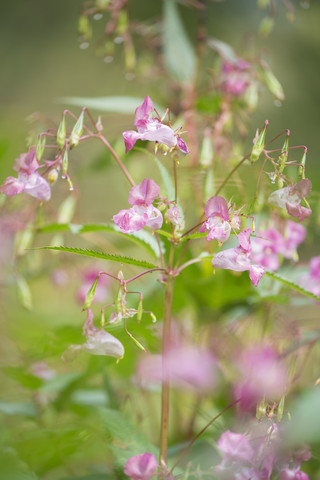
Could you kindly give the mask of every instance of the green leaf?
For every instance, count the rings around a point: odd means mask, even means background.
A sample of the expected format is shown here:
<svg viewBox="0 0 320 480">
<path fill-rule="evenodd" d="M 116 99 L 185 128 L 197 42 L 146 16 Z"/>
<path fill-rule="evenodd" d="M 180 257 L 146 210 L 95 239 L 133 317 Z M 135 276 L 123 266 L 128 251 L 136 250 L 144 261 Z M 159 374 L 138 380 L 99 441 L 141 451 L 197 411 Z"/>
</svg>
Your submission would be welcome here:
<svg viewBox="0 0 320 480">
<path fill-rule="evenodd" d="M 24 387 L 30 389 L 38 389 L 43 384 L 43 380 L 28 372 L 26 370 L 24 367 L 6 367 L 4 368 L 3 369 L 4 373 L 15 380 L 19 383 Z"/>
<path fill-rule="evenodd" d="M 203 96 L 198 98 L 197 101 L 196 105 L 198 110 L 202 112 L 207 113 L 213 114 L 219 112 L 221 107 L 221 95 L 217 94 L 211 94 L 209 95 Z"/>
<path fill-rule="evenodd" d="M 102 426 L 103 430 L 115 441 L 109 446 L 115 457 L 115 463 L 122 468 L 126 461 L 132 456 L 146 452 L 152 453 L 156 456 L 158 456 L 158 450 L 141 432 L 138 428 L 134 426 L 127 420 L 123 414 L 116 410 L 106 408 L 102 408 L 100 412 Z"/>
<path fill-rule="evenodd" d="M 320 297 L 319 297 L 312 293 L 306 290 L 300 286 L 291 281 L 290 281 L 275 273 L 267 271 L 265 275 L 275 280 L 280 282 L 304 295 L 305 295 L 311 298 L 320 302 Z"/>
<path fill-rule="evenodd" d="M 79 255 L 87 256 L 111 261 L 139 266 L 139 267 L 143 267 L 148 269 L 157 268 L 157 266 L 146 261 L 140 260 L 135 259 L 131 257 L 117 255 L 100 252 L 94 250 L 77 248 L 60 246 L 53 247 L 49 246 L 41 247 L 37 248 L 39 250 L 45 249 L 50 250 L 61 251 L 69 253 L 73 253 Z"/>
<path fill-rule="evenodd" d="M 31 403 L 23 402 L 25 403 L 15 402 L 7 402 L 1 401 L 0 404 L 0 411 L 4 414 L 9 416 L 14 415 L 20 415 L 28 417 L 36 417 L 37 415 L 37 411 L 34 405 Z"/>
<path fill-rule="evenodd" d="M 170 74 L 180 82 L 192 82 L 196 69 L 196 58 L 193 46 L 188 37 L 184 26 L 181 20 L 176 3 L 172 0 L 164 0 L 164 20 L 163 37 L 164 55 L 166 66 Z"/>
<path fill-rule="evenodd" d="M 21 461 L 17 457 L 14 451 L 10 449 L 0 451 L 0 455 L 1 475 L 4 480 L 37 480 L 38 478 L 36 474 L 28 470 L 26 465 Z"/>
<path fill-rule="evenodd" d="M 229 62 L 233 63 L 231 64 L 236 64 L 238 60 L 237 56 L 232 47 L 228 44 L 222 41 L 215 38 L 209 38 L 208 41 L 208 45 L 213 49 L 222 57 Z"/>
<path fill-rule="evenodd" d="M 320 388 L 316 388 L 307 392 L 300 398 L 295 401 L 294 405 L 290 407 L 291 420 L 286 431 L 286 439 L 289 445 L 300 445 L 305 443 L 318 442 L 320 439 L 320 418 L 319 414 L 320 396 Z"/>
<path fill-rule="evenodd" d="M 112 96 L 108 97 L 65 97 L 59 100 L 67 104 L 78 106 L 85 106 L 90 109 L 100 111 L 112 113 L 127 114 L 133 114 L 136 108 L 143 103 L 144 99 L 138 97 L 124 96 Z M 161 109 L 161 107 L 154 105 L 157 110 Z"/>
<path fill-rule="evenodd" d="M 160 258 L 159 247 L 155 238 L 151 233 L 145 230 L 141 230 L 132 234 L 125 234 L 120 231 L 118 226 L 106 224 L 88 224 L 82 225 L 63 223 L 52 223 L 47 225 L 41 226 L 38 228 L 38 232 L 42 233 L 61 232 L 69 232 L 75 234 L 80 234 L 98 231 L 105 231 L 117 234 L 142 247 L 155 258 Z"/>
<path fill-rule="evenodd" d="M 106 473 L 101 474 L 97 473 L 99 474 L 91 474 L 79 477 L 69 477 L 61 479 L 62 480 L 103 480 L 114 479 L 114 476 Z"/>
</svg>

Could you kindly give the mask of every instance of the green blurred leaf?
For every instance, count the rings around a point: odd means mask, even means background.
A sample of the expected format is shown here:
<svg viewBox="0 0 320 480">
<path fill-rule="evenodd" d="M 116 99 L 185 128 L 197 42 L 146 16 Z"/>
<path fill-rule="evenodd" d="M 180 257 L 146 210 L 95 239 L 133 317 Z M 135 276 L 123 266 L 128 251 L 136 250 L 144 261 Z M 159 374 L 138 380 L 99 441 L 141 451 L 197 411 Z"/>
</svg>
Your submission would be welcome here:
<svg viewBox="0 0 320 480">
<path fill-rule="evenodd" d="M 40 388 L 43 383 L 43 380 L 32 374 L 26 371 L 27 370 L 23 367 L 7 367 L 3 368 L 4 373 L 18 382 L 23 386 L 29 389 L 36 389 Z"/>
<path fill-rule="evenodd" d="M 82 375 L 81 373 L 73 372 L 69 372 L 60 374 L 53 377 L 44 382 L 40 389 L 42 393 L 55 392 L 61 392 L 67 388 L 73 383 L 79 379 Z"/>
<path fill-rule="evenodd" d="M 196 69 L 196 59 L 194 49 L 188 37 L 184 26 L 181 20 L 178 8 L 174 0 L 164 0 L 164 21 L 163 36 L 164 56 L 167 69 L 171 75 L 181 82 L 192 82 Z"/>
<path fill-rule="evenodd" d="M 114 476 L 106 473 L 102 474 L 91 474 L 79 477 L 69 477 L 61 479 L 62 480 L 107 480 L 110 478 L 114 478 Z"/>
<path fill-rule="evenodd" d="M 121 263 L 129 264 L 141 267 L 147 268 L 157 268 L 157 266 L 146 261 L 134 259 L 135 258 L 99 252 L 94 250 L 77 248 L 60 246 L 61 247 L 57 247 L 46 246 L 44 247 L 40 247 L 36 249 L 41 250 L 46 250 L 44 249 L 50 250 L 61 251 L 69 253 L 97 258 L 116 262 Z"/>
<path fill-rule="evenodd" d="M 140 432 L 138 428 L 133 426 L 125 417 L 123 414 L 116 410 L 104 408 L 99 410 L 103 429 L 107 434 L 111 436 L 114 442 L 110 446 L 110 448 L 115 457 L 115 463 L 122 468 L 126 461 L 132 456 L 146 452 L 152 453 L 156 456 L 158 456 L 158 449 Z"/>
<path fill-rule="evenodd" d="M 300 445 L 304 443 L 315 442 L 320 441 L 320 417 L 319 413 L 320 399 L 320 389 L 318 387 L 307 392 L 295 402 L 290 409 L 291 421 L 287 426 L 286 435 L 287 442 L 291 445 Z"/>
<path fill-rule="evenodd" d="M 25 403 L 13 402 L 7 402 L 1 401 L 0 404 L 0 412 L 4 413 L 6 415 L 21 415 L 31 417 L 36 417 L 37 415 L 37 411 L 33 404 L 31 403 L 23 402 Z"/>
<path fill-rule="evenodd" d="M 221 103 L 221 96 L 217 94 L 213 94 L 209 95 L 203 96 L 197 99 L 197 103 L 196 105 L 198 110 L 202 112 L 207 113 L 213 114 L 218 112 L 220 111 Z"/>
<path fill-rule="evenodd" d="M 295 290 L 302 294 L 320 302 L 320 297 L 317 296 L 310 292 L 306 290 L 300 286 L 289 280 L 284 278 L 278 274 L 272 272 L 266 271 L 265 275 L 275 280 L 284 284 L 290 288 Z"/>
<path fill-rule="evenodd" d="M 228 44 L 222 41 L 215 38 L 209 38 L 208 41 L 208 45 L 213 49 L 222 57 L 229 62 L 233 63 L 231 64 L 236 64 L 238 60 L 237 56 L 232 47 Z"/>
<path fill-rule="evenodd" d="M 102 224 L 88 224 L 82 225 L 63 223 L 50 223 L 52 224 L 45 225 L 38 228 L 38 231 L 42 233 L 61 232 L 69 232 L 75 234 L 80 234 L 98 231 L 105 231 L 116 234 L 125 238 L 142 247 L 155 258 L 159 258 L 159 247 L 155 238 L 151 233 L 146 230 L 141 230 L 132 234 L 123 234 L 116 225 Z"/>
<path fill-rule="evenodd" d="M 138 97 L 124 96 L 112 96 L 110 97 L 65 97 L 59 100 L 64 103 L 77 106 L 85 106 L 91 109 L 105 112 L 125 114 L 133 114 L 136 108 L 143 103 L 144 99 Z M 154 105 L 157 110 L 162 108 Z"/>
<path fill-rule="evenodd" d="M 1 476 L 3 480 L 37 480 L 38 478 L 36 474 L 28 470 L 26 465 L 21 461 L 17 457 L 14 451 L 8 449 L 0 451 Z"/>
</svg>

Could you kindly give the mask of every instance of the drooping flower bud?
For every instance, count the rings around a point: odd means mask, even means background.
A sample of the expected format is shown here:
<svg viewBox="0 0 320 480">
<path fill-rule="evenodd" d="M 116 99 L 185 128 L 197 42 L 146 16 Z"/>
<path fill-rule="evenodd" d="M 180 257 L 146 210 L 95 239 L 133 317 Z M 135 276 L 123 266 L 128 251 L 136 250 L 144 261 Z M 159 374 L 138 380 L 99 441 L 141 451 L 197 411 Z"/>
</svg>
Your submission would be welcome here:
<svg viewBox="0 0 320 480">
<path fill-rule="evenodd" d="M 86 310 L 89 308 L 90 308 L 94 298 L 96 289 L 100 277 L 98 274 L 94 281 L 87 294 L 85 300 L 82 311 Z"/>
</svg>

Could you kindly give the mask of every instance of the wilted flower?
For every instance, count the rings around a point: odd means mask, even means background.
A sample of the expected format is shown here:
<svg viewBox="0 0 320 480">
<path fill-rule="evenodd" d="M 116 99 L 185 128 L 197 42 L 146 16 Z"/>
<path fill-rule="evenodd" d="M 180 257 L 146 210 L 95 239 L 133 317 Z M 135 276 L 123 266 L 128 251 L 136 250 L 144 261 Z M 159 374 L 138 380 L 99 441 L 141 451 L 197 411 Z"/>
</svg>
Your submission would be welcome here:
<svg viewBox="0 0 320 480">
<path fill-rule="evenodd" d="M 248 270 L 251 282 L 256 286 L 257 286 L 261 278 L 265 272 L 265 268 L 259 265 L 251 263 L 252 253 L 251 243 L 250 239 L 251 229 L 248 229 L 239 233 L 238 238 L 240 245 L 237 247 L 221 251 L 216 254 L 212 260 L 212 264 L 214 268 L 230 269 L 230 270 L 242 272 Z"/>
<path fill-rule="evenodd" d="M 150 480 L 150 477 L 155 474 L 155 472 L 158 466 L 157 460 L 153 454 L 146 452 L 144 454 L 136 455 L 128 459 L 124 467 L 124 473 L 129 476 L 131 480 Z"/>
<path fill-rule="evenodd" d="M 205 208 L 205 212 L 207 219 L 201 227 L 200 232 L 204 232 L 208 229 L 207 240 L 209 241 L 216 238 L 219 242 L 223 243 L 230 237 L 231 227 L 236 228 L 240 228 L 240 218 L 236 213 L 231 219 L 228 210 L 228 205 L 226 201 L 223 197 L 219 196 L 212 196 L 207 202 Z"/>
<path fill-rule="evenodd" d="M 308 179 L 301 179 L 297 184 L 286 187 L 275 191 L 269 196 L 268 201 L 272 204 L 286 210 L 291 216 L 299 218 L 299 221 L 301 221 L 305 218 L 310 216 L 312 212 L 311 208 L 302 207 L 300 204 L 302 199 L 306 197 L 310 194 L 312 187 L 312 182 Z"/>
<path fill-rule="evenodd" d="M 141 183 L 131 188 L 128 201 L 134 207 L 122 210 L 112 217 L 117 226 L 118 225 L 122 233 L 133 233 L 147 226 L 152 230 L 157 230 L 161 228 L 163 222 L 163 218 L 160 210 L 153 206 L 152 203 L 158 195 L 160 191 L 160 187 L 151 179 L 144 179 Z"/>
<path fill-rule="evenodd" d="M 283 236 L 279 231 L 273 227 L 271 227 L 266 230 L 261 230 L 257 232 L 257 237 L 253 239 L 252 245 L 253 253 L 253 260 L 258 264 L 272 271 L 277 270 L 279 266 L 279 255 L 289 259 L 297 259 L 297 254 L 296 249 L 305 238 L 306 236 L 306 231 L 303 226 L 295 222 L 289 220 L 286 223 Z"/>
<path fill-rule="evenodd" d="M 21 155 L 15 160 L 14 169 L 19 173 L 17 178 L 9 176 L 0 187 L 0 192 L 6 195 L 11 196 L 24 192 L 42 201 L 48 201 L 51 196 L 51 190 L 47 181 L 36 171 L 39 167 L 39 164 L 37 160 L 35 150 L 31 150 L 30 152 Z"/>
<path fill-rule="evenodd" d="M 149 96 L 147 96 L 142 104 L 138 106 L 135 112 L 135 117 L 134 124 L 138 131 L 127 131 L 123 132 L 124 139 L 126 148 L 126 152 L 130 151 L 133 147 L 138 139 L 145 140 L 154 141 L 161 144 L 165 144 L 168 148 L 177 147 L 184 153 L 189 153 L 187 146 L 180 136 L 176 130 L 176 132 L 170 127 L 161 123 L 158 118 L 150 118 L 149 114 L 153 111 L 153 103 Z"/>
<path fill-rule="evenodd" d="M 123 357 L 124 353 L 124 347 L 120 341 L 102 328 L 96 329 L 93 322 L 93 314 L 91 310 L 87 308 L 87 317 L 83 327 L 83 333 L 86 337 L 86 342 L 81 345 L 70 345 L 66 352 L 62 356 L 63 360 L 68 361 L 72 360 L 76 356 L 83 350 L 94 355 L 99 355 L 110 356 L 119 359 Z"/>
</svg>

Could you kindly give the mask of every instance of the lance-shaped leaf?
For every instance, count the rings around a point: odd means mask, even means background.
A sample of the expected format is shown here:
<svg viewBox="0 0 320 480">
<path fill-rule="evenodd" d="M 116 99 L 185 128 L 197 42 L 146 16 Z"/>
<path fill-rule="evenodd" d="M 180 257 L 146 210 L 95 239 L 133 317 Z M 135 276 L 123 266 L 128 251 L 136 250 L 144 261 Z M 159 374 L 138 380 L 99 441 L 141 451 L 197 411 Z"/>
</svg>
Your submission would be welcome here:
<svg viewBox="0 0 320 480">
<path fill-rule="evenodd" d="M 158 266 L 143 260 L 138 260 L 131 257 L 117 255 L 105 253 L 93 250 L 69 247 L 59 246 L 43 246 L 36 249 L 42 250 L 43 249 L 59 251 L 97 258 L 105 260 L 109 260 L 115 262 L 129 264 L 149 269 L 156 268 Z"/>
<path fill-rule="evenodd" d="M 193 47 L 188 37 L 185 29 L 180 17 L 176 3 L 172 0 L 164 0 L 164 23 L 163 36 L 164 56 L 167 69 L 171 75 L 181 82 L 192 82 L 195 74 L 196 66 L 196 59 Z"/>
<path fill-rule="evenodd" d="M 127 96 L 112 96 L 108 97 L 65 97 L 61 99 L 62 102 L 68 104 L 82 107 L 84 104 L 89 109 L 111 113 L 115 113 L 132 115 L 138 105 L 142 104 L 144 100 L 143 98 Z M 159 105 L 153 105 L 158 111 L 163 110 Z"/>
</svg>

